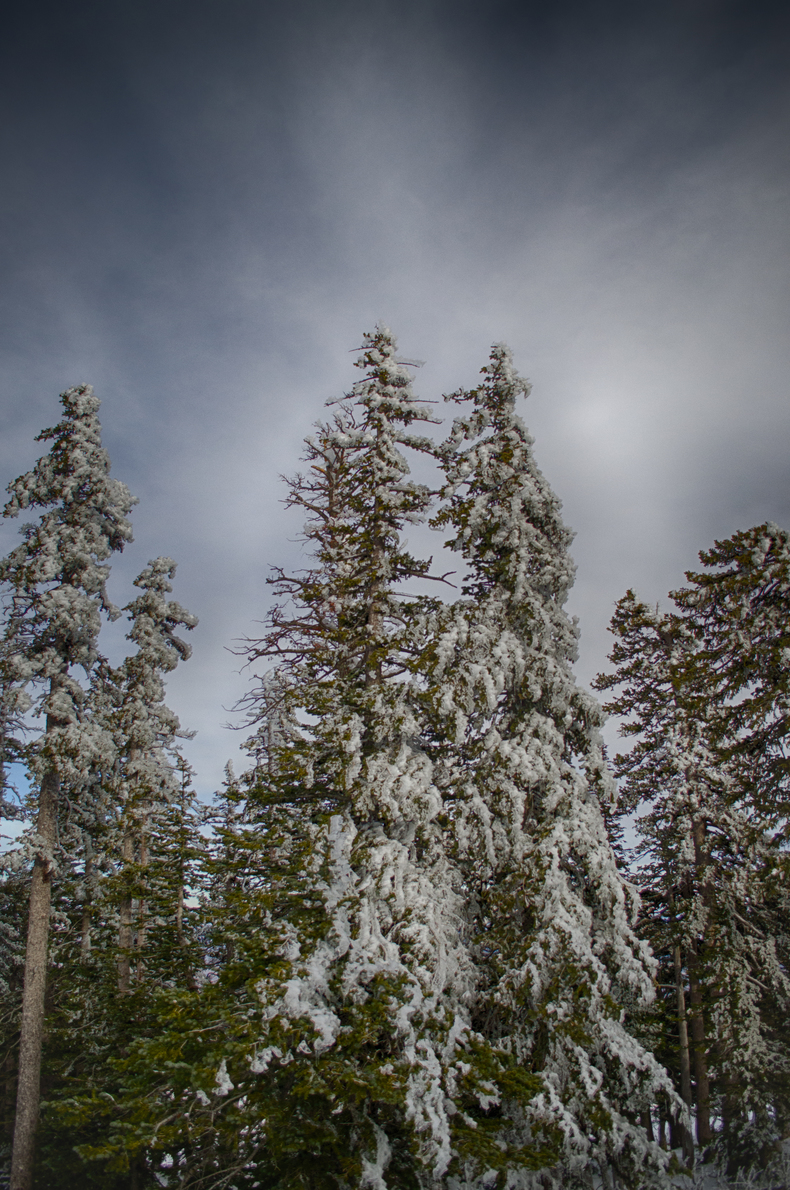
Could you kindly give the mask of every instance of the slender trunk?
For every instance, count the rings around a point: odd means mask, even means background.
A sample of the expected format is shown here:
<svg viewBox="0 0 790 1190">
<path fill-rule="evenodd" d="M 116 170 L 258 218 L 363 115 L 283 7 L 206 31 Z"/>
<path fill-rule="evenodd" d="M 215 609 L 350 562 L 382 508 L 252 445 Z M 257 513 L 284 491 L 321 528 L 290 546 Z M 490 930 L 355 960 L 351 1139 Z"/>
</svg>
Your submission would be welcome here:
<svg viewBox="0 0 790 1190">
<path fill-rule="evenodd" d="M 81 926 L 81 934 L 80 957 L 82 963 L 86 963 L 90 960 L 91 946 L 91 886 L 93 863 L 91 841 L 87 833 L 84 837 L 85 857 L 85 899 L 83 905 L 83 910 Z"/>
<path fill-rule="evenodd" d="M 651 1109 L 648 1108 L 643 1110 L 640 1114 L 641 1123 L 650 1142 L 654 1142 L 655 1138 L 654 1133 L 652 1115 Z"/>
<path fill-rule="evenodd" d="M 58 774 L 51 769 L 43 778 L 41 783 L 37 831 L 42 841 L 42 853 L 36 857 L 32 874 L 24 981 L 18 1075 L 17 1101 L 12 1156 L 10 1190 L 32 1190 L 35 1137 L 39 1114 L 41 1059 L 43 1038 L 48 946 L 50 920 L 52 856 L 56 842 L 57 814 L 60 786 Z M 48 717 L 47 730 L 52 726 Z"/>
<path fill-rule="evenodd" d="M 146 935 L 146 921 L 147 905 L 145 900 L 141 897 L 139 903 L 139 921 L 137 933 L 137 950 L 138 954 L 137 965 L 137 980 L 141 982 L 143 975 L 143 962 L 142 953 L 144 948 Z M 139 864 L 142 872 L 148 867 L 149 856 L 145 833 L 145 823 L 141 829 Z"/>
<path fill-rule="evenodd" d="M 713 1140 L 710 1119 L 710 1088 L 707 1059 L 702 989 L 697 972 L 699 960 L 697 955 L 693 955 L 689 965 L 689 975 L 691 1014 L 690 1020 L 694 1054 L 696 1089 L 696 1123 L 697 1141 L 700 1146 L 708 1144 Z"/>
<path fill-rule="evenodd" d="M 83 964 L 89 962 L 91 951 L 91 914 L 89 902 L 85 901 L 83 908 L 81 927 L 80 960 Z"/>
<path fill-rule="evenodd" d="M 187 787 L 188 776 L 185 768 L 182 772 L 181 803 L 181 817 L 179 825 L 178 834 L 180 856 L 179 861 L 179 881 L 176 910 L 176 919 L 177 939 L 180 947 L 184 948 L 183 916 L 184 912 L 185 882 L 185 872 L 184 853 L 186 846 L 186 833 L 184 824 L 186 815 Z"/>
<path fill-rule="evenodd" d="M 689 958 L 689 983 L 691 1010 L 691 1031 L 693 1043 L 696 1086 L 697 1141 L 700 1146 L 708 1144 L 713 1140 L 710 1119 L 710 1088 L 707 1057 L 705 1020 L 703 1006 L 703 992 L 699 977 L 701 962 L 701 950 L 704 943 L 703 939 L 691 947 Z M 707 856 L 705 846 L 706 824 L 698 818 L 693 822 L 692 829 L 696 871 L 703 903 L 707 913 L 711 905 L 712 891 L 706 874 Z"/>
<path fill-rule="evenodd" d="M 688 1031 L 680 947 L 674 946 L 674 963 L 677 1003 L 680 1066 L 681 1070 L 681 1093 L 683 1100 L 690 1112 L 692 1105 L 691 1073 Z M 688 1162 L 692 1162 L 694 1157 L 693 1140 L 685 1125 L 682 1129 L 682 1145 L 684 1157 Z"/>
<path fill-rule="evenodd" d="M 184 888 L 183 883 L 179 885 L 177 897 L 176 916 L 177 939 L 180 947 L 184 946 L 183 922 L 184 900 Z"/>
<path fill-rule="evenodd" d="M 723 1079 L 723 1093 L 721 1103 L 722 1125 L 722 1134 L 725 1139 L 729 1139 L 737 1123 L 738 1111 L 738 1101 L 735 1083 L 731 1076 L 725 1075 Z M 738 1158 L 732 1152 L 726 1164 L 726 1172 L 729 1177 L 735 1177 L 738 1171 Z"/>
<path fill-rule="evenodd" d="M 134 858 L 134 841 L 130 822 L 127 821 L 122 842 L 122 861 L 126 887 L 120 905 L 120 920 L 118 938 L 119 955 L 118 964 L 118 989 L 123 994 L 130 992 L 131 976 L 132 922 L 132 898 L 129 880 L 129 868 Z"/>
</svg>

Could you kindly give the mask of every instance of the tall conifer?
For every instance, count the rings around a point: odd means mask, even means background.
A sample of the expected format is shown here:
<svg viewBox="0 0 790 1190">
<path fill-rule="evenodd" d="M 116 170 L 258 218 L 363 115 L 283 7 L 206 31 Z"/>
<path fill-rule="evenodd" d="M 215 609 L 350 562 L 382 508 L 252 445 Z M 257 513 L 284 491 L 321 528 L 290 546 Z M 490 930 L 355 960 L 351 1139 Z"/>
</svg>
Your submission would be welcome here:
<svg viewBox="0 0 790 1190">
<path fill-rule="evenodd" d="M 97 688 L 95 712 L 114 737 L 118 757 L 113 776 L 118 821 L 114 843 L 115 887 L 121 891 L 119 910 L 119 986 L 122 993 L 130 990 L 135 961 L 142 971 L 147 930 L 146 917 L 153 912 L 150 901 L 152 835 L 160 829 L 160 819 L 179 815 L 183 792 L 180 772 L 185 763 L 174 755 L 179 738 L 186 735 L 173 711 L 165 703 L 164 677 L 191 656 L 191 646 L 176 633 L 180 628 L 193 629 L 198 620 L 179 604 L 169 598 L 176 566 L 171 558 L 156 557 L 134 581 L 141 593 L 124 609 L 132 624 L 127 638 L 136 645 L 136 651 L 116 669 L 107 671 Z M 153 910 L 154 921 L 162 915 Z"/>
<path fill-rule="evenodd" d="M 102 612 L 114 619 L 119 613 L 106 597 L 107 559 L 132 539 L 127 517 L 135 501 L 124 484 L 110 478 L 110 459 L 102 446 L 97 399 L 86 385 L 62 393 L 63 420 L 37 438 L 52 444 L 49 452 L 27 473 L 8 486 L 11 497 L 4 510 L 5 517 L 15 517 L 23 510 L 41 508 L 39 522 L 22 527 L 23 541 L 0 564 L 0 578 L 11 591 L 4 647 L 15 683 L 37 687 L 36 714 L 45 717 L 45 728 L 35 749 L 34 772 L 37 784 L 35 833 L 28 839 L 33 862 L 26 955 L 16 1117 L 11 1178 L 11 1190 L 29 1190 L 32 1184 L 34 1140 L 39 1104 L 39 1086 L 52 878 L 57 868 L 57 830 L 61 783 L 82 780 L 91 756 L 102 752 L 107 743 L 84 720 L 85 691 L 74 671 L 76 666 L 89 675 L 97 659 L 97 641 Z"/>
<path fill-rule="evenodd" d="M 610 1166 L 634 1181 L 661 1178 L 662 1157 L 639 1124 L 639 1115 L 667 1080 L 656 1063 L 623 1026 L 623 1008 L 648 1003 L 652 997 L 653 961 L 633 930 L 639 898 L 618 871 L 606 831 L 605 814 L 615 793 L 604 760 L 599 730 L 604 718 L 595 700 L 577 687 L 570 667 L 576 656 L 578 629 L 563 608 L 575 572 L 567 550 L 572 536 L 562 522 L 559 502 L 534 462 L 531 438 L 516 412 L 516 399 L 530 390 L 514 369 L 508 348 L 495 346 L 479 387 L 451 398 L 471 405 L 471 413 L 458 419 L 441 458 L 446 475 L 445 503 L 434 523 L 453 532 L 449 545 L 466 564 L 462 598 L 439 613 L 439 627 L 431 646 L 429 691 L 434 695 L 436 769 L 451 818 L 453 856 L 463 872 L 470 901 L 477 975 L 472 1018 L 479 1032 L 538 1078 L 540 1091 L 522 1112 L 503 1102 L 501 1108 L 525 1132 L 557 1147 L 559 1159 L 538 1184 L 583 1185 L 594 1165 L 607 1177 Z M 533 1185 L 532 1174 L 512 1172 L 507 1185 Z"/>
<path fill-rule="evenodd" d="M 308 513 L 306 536 L 315 559 L 314 568 L 291 578 L 279 573 L 274 586 L 287 599 L 271 613 L 269 634 L 251 649 L 252 656 L 274 658 L 277 665 L 258 689 L 253 798 L 259 803 L 258 829 L 265 832 L 269 867 L 264 901 L 267 957 L 259 986 L 266 1024 L 253 1067 L 282 1091 L 292 1123 L 272 1127 L 266 1147 L 281 1165 L 281 1185 L 301 1184 L 309 1150 L 312 1185 L 432 1185 L 446 1173 L 453 1155 L 451 1128 L 452 1097 L 474 1101 L 475 1069 L 464 1049 L 473 972 L 463 939 L 463 901 L 444 848 L 440 800 L 423 742 L 414 672 L 419 665 L 426 598 L 402 592 L 402 581 L 428 576 L 428 564 L 412 557 L 402 540 L 404 529 L 425 516 L 429 492 L 410 481 L 401 447 L 429 448 L 409 427 L 429 417 L 412 393 L 409 372 L 397 359 L 394 340 L 386 328 L 366 337 L 359 365 L 366 373 L 330 423 L 308 441 L 309 474 L 291 484 L 290 503 Z M 285 1156 L 291 1144 L 304 1150 L 298 1161 Z M 308 1129 L 296 1142 L 293 1128 Z"/>
<path fill-rule="evenodd" d="M 787 536 L 774 526 L 760 526 L 720 543 L 700 557 L 709 571 L 688 574 L 689 586 L 672 594 L 678 610 L 666 614 L 648 607 L 629 592 L 619 603 L 613 620 L 615 673 L 598 678 L 598 688 L 615 690 L 608 709 L 626 717 L 622 731 L 636 740 L 629 753 L 616 759 L 628 808 L 636 812 L 642 852 L 638 877 L 653 910 L 644 925 L 676 986 L 676 1023 L 672 1031 L 683 1098 L 694 1096 L 697 1140 L 703 1154 L 712 1142 L 732 1171 L 754 1164 L 769 1168 L 788 1129 L 788 1056 L 781 1024 L 790 1003 L 787 879 L 786 710 L 788 671 L 786 661 L 788 589 Z"/>
</svg>

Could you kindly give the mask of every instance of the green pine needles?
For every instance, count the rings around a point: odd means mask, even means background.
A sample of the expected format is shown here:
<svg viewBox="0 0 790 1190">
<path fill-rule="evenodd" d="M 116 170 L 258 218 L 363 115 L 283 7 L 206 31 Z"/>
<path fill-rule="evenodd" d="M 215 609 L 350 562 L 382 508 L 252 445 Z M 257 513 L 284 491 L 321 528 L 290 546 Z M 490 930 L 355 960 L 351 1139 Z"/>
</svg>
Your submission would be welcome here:
<svg viewBox="0 0 790 1190">
<path fill-rule="evenodd" d="M 75 1183 L 102 1190 L 551 1190 L 666 1186 L 696 1159 L 764 1179 L 776 1176 L 788 1127 L 787 757 L 790 558 L 787 535 L 769 524 L 716 545 L 666 616 L 627 594 L 613 619 L 615 673 L 598 679 L 635 744 L 610 773 L 601 737 L 605 711 L 573 678 L 579 630 L 564 608 L 575 575 L 559 501 L 537 466 L 518 403 L 530 393 L 505 346 L 495 344 L 477 386 L 448 396 L 459 412 L 443 442 L 387 327 L 377 326 L 358 350 L 361 376 L 305 441 L 304 470 L 288 482 L 287 503 L 303 524 L 304 569 L 273 571 L 265 630 L 239 649 L 254 676 L 246 699 L 248 764 L 205 805 L 198 803 L 180 741 L 189 736 L 165 701 L 165 679 L 192 651 L 180 634 L 197 620 L 171 597 L 175 562 L 157 557 L 142 570 L 126 608 L 132 655 L 112 667 L 97 646 L 101 615 L 120 616 L 105 594 L 109 556 L 130 540 L 128 490 L 110 478 L 92 393 L 83 387 L 64 394 L 65 421 L 43 436 L 53 450 L 11 487 L 7 515 L 38 506 L 42 517 L 0 566 L 7 606 L 0 662 L 3 761 L 28 765 L 30 829 L 4 862 L 0 896 L 0 994 L 7 1121 L 19 1086 L 13 1190 L 56 1190 Z M 449 574 L 413 550 L 429 525 L 452 556 Z M 38 1045 L 44 1054 L 43 1103 L 34 1164 Z M 635 815 L 640 842 L 635 864 L 624 843 L 623 816 Z M 411 479 L 413 460 L 434 469 L 434 489 Z"/>
</svg>

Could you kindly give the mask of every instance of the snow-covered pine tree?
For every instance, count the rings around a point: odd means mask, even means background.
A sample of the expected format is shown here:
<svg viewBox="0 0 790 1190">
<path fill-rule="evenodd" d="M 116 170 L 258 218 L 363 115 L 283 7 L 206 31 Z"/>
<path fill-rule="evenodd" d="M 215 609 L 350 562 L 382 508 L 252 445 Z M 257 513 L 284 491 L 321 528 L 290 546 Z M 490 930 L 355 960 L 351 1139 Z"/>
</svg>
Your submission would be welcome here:
<svg viewBox="0 0 790 1190">
<path fill-rule="evenodd" d="M 137 1088 L 124 1142 L 138 1143 L 148 1128 L 150 1161 L 169 1155 L 181 1184 L 330 1188 L 435 1187 L 467 1171 L 489 1183 L 513 1167 L 545 1164 L 546 1154 L 535 1141 L 504 1126 L 496 1105 L 505 1100 L 524 1106 L 539 1085 L 514 1057 L 470 1029 L 468 1008 L 476 979 L 465 940 L 465 888 L 446 851 L 446 820 L 423 739 L 425 630 L 438 601 L 403 591 L 403 581 L 428 577 L 428 564 L 413 557 L 402 543 L 402 532 L 425 515 L 430 493 L 410 481 L 401 447 L 431 448 L 409 428 L 428 419 L 386 328 L 366 336 L 359 364 L 367 374 L 307 444 L 308 473 L 292 482 L 289 501 L 308 516 L 305 533 L 313 565 L 292 577 L 278 572 L 274 584 L 283 601 L 271 612 L 267 635 L 247 648 L 251 660 L 275 659 L 250 700 L 257 731 L 248 744 L 254 765 L 243 779 L 229 779 L 221 820 L 209 926 L 215 965 L 199 992 L 173 1002 L 169 1029 L 139 1048 L 126 1079 Z"/>
<path fill-rule="evenodd" d="M 709 693 L 714 688 L 719 706 L 716 737 L 729 760 L 744 766 L 754 804 L 771 819 L 774 828 L 786 838 L 790 830 L 790 763 L 787 756 L 787 741 L 790 731 L 790 534 L 773 523 L 765 523 L 716 542 L 711 550 L 699 553 L 705 570 L 686 573 L 690 585 L 671 594 L 679 609 L 694 625 L 701 643 L 696 656 L 696 686 L 703 701 L 714 702 Z"/>
<path fill-rule="evenodd" d="M 89 909 L 89 952 L 75 937 L 80 923 L 54 945 L 60 988 L 55 1017 L 50 1021 L 47 1051 L 50 1082 L 40 1139 L 43 1161 L 66 1179 L 83 1177 L 87 1184 L 107 1187 L 139 1181 L 144 1169 L 133 1149 L 107 1170 L 102 1147 L 113 1130 L 114 1105 L 124 1081 L 117 1066 L 132 1044 L 162 1027 L 154 1007 L 160 989 L 188 989 L 202 965 L 194 904 L 186 903 L 200 889 L 203 843 L 189 766 L 178 752 L 179 737 L 189 737 L 165 701 L 165 677 L 192 654 L 190 646 L 177 632 L 195 627 L 197 619 L 169 597 L 176 566 L 171 558 L 154 558 L 134 582 L 141 593 L 123 609 L 131 623 L 127 637 L 137 648 L 115 669 L 104 662 L 95 669 L 87 703 L 95 726 L 111 738 L 114 761 L 101 775 L 103 797 L 80 807 L 83 834 L 90 842 L 92 862 L 77 873 L 72 898 Z"/>
<path fill-rule="evenodd" d="M 639 1124 L 639 1115 L 668 1084 L 665 1073 L 623 1025 L 624 1008 L 651 1001 L 654 963 L 633 928 L 639 898 L 618 871 L 603 816 L 614 795 L 598 732 L 603 719 L 599 705 L 576 685 L 571 669 L 577 650 L 577 627 L 562 608 L 575 573 L 568 551 L 572 536 L 562 522 L 559 502 L 534 462 L 531 438 L 516 412 L 516 400 L 530 388 L 515 372 L 508 348 L 495 345 L 479 388 L 450 398 L 471 403 L 471 413 L 458 419 L 440 457 L 446 476 L 443 507 L 433 523 L 454 533 L 447 545 L 461 556 L 467 569 L 462 598 L 439 612 L 433 641 L 424 663 L 429 672 L 428 695 L 433 702 L 435 771 L 448 809 L 453 858 L 462 870 L 473 911 L 473 943 L 477 978 L 471 1018 L 480 1036 L 537 1078 L 541 1092 L 523 1107 L 502 1100 L 496 1109 L 511 1120 L 511 1133 L 555 1149 L 557 1162 L 538 1176 L 510 1168 L 507 1186 L 587 1185 L 594 1169 L 607 1178 L 612 1167 L 631 1184 L 661 1182 L 664 1157 Z"/>
<path fill-rule="evenodd" d="M 178 718 L 165 702 L 164 677 L 191 656 L 191 646 L 177 634 L 180 629 L 192 630 L 198 619 L 169 597 L 176 566 L 172 558 L 154 558 L 133 583 L 142 592 L 124 609 L 132 623 L 127 637 L 137 648 L 118 668 L 101 675 L 94 695 L 95 712 L 114 737 L 118 758 L 113 776 L 116 787 L 115 801 L 119 817 L 116 842 L 114 893 L 119 896 L 118 963 L 119 988 L 124 993 L 131 989 L 133 965 L 141 977 L 147 936 L 149 947 L 151 940 L 145 917 L 151 914 L 155 920 L 183 915 L 183 880 L 174 894 L 182 909 L 159 914 L 150 906 L 153 890 L 147 885 L 173 873 L 164 868 L 157 874 L 150 872 L 152 839 L 170 819 L 185 812 L 184 760 L 175 755 L 179 737 L 184 737 Z"/>
<path fill-rule="evenodd" d="M 25 947 L 25 923 L 28 895 L 26 875 L 15 869 L 12 856 L 7 852 L 0 860 L 0 1171 L 9 1168 L 15 1108 L 16 1077 Z M 24 798 L 12 779 L 12 765 L 24 762 L 24 733 L 23 712 L 30 704 L 26 693 L 10 674 L 7 656 L 0 655 L 0 814 L 3 848 L 8 846 L 8 823 L 15 822 L 24 817 Z"/>
<path fill-rule="evenodd" d="M 726 937 L 717 948 L 717 993 L 710 1013 L 715 1039 L 715 1074 L 719 1081 L 723 1122 L 722 1145 L 731 1166 L 770 1165 L 781 1142 L 790 1136 L 790 1052 L 786 1043 L 790 965 L 790 767 L 787 754 L 790 713 L 790 534 L 771 522 L 738 532 L 699 555 L 705 570 L 687 573 L 688 586 L 671 594 L 682 614 L 693 626 L 700 644 L 683 679 L 696 695 L 693 715 L 709 720 L 712 745 L 731 776 L 728 804 L 726 867 L 737 887 L 737 899 L 726 925 Z M 720 959 L 731 954 L 741 958 L 731 971 Z"/>
<path fill-rule="evenodd" d="M 0 579 L 11 592 L 4 634 L 4 655 L 8 655 L 14 682 L 37 688 L 36 714 L 45 717 L 45 728 L 36 745 L 33 769 L 36 782 L 35 832 L 27 838 L 33 866 L 30 894 L 16 1116 L 11 1178 L 12 1190 L 30 1190 L 38 1103 L 52 877 L 57 867 L 57 827 L 61 782 L 81 781 L 92 757 L 102 753 L 107 743 L 83 721 L 85 691 L 74 671 L 76 666 L 88 675 L 97 661 L 96 643 L 103 613 L 114 618 L 118 613 L 106 596 L 107 559 L 132 539 L 128 515 L 135 501 L 124 484 L 110 477 L 110 460 L 101 443 L 98 400 L 86 385 L 62 393 L 63 419 L 36 439 L 51 442 L 50 451 L 27 473 L 9 485 L 10 498 L 3 515 L 13 517 L 30 508 L 43 509 L 37 523 L 23 526 L 23 541 L 0 562 Z"/>
<path fill-rule="evenodd" d="M 279 1185 L 396 1187 L 440 1185 L 472 1132 L 479 1131 L 476 1171 L 526 1158 L 503 1141 L 497 1120 L 487 1126 L 487 1109 L 509 1082 L 515 1096 L 528 1097 L 532 1087 L 509 1060 L 496 1056 L 470 1033 L 467 1009 L 475 978 L 464 937 L 465 910 L 456 873 L 446 854 L 441 802 L 423 743 L 421 663 L 426 620 L 437 601 L 403 592 L 402 582 L 427 577 L 429 564 L 412 557 L 402 542 L 403 531 L 426 516 L 429 492 L 410 481 L 401 446 L 430 449 L 409 427 L 427 420 L 389 331 L 381 327 L 366 338 L 358 365 L 367 372 L 331 422 L 308 441 L 309 474 L 291 484 L 290 503 L 308 513 L 305 535 L 314 556 L 314 568 L 290 578 L 278 573 L 274 587 L 287 600 L 272 611 L 268 636 L 250 647 L 251 658 L 275 658 L 277 665 L 255 694 L 259 730 L 251 744 L 256 760 L 250 796 L 259 805 L 256 828 L 267 849 L 263 894 L 266 953 L 258 957 L 265 1023 L 252 1071 L 264 1073 L 282 1106 L 267 1126 L 264 1168 L 279 1169 Z"/>
<path fill-rule="evenodd" d="M 781 806 L 784 774 L 770 743 L 782 697 L 780 688 L 768 694 L 772 669 L 754 656 L 773 631 L 778 682 L 786 623 L 776 611 L 781 585 L 774 554 L 755 583 L 754 577 L 770 553 L 763 526 L 700 556 L 711 567 L 741 551 L 755 603 L 709 581 L 717 575 L 688 575 L 694 586 L 673 594 L 681 614 L 651 609 L 629 593 L 619 602 L 612 624 L 614 673 L 598 678 L 599 689 L 617 689 L 607 708 L 626 718 L 622 731 L 636 741 L 629 753 L 616 759 L 627 806 L 636 811 L 641 852 L 637 878 L 653 911 L 643 924 L 675 985 L 677 1022 L 670 1035 L 678 1049 L 677 1072 L 684 1099 L 689 1100 L 693 1082 L 698 1143 L 703 1153 L 711 1141 L 732 1172 L 751 1164 L 769 1168 L 787 1128 L 788 1053 L 782 1027 L 789 1004 L 786 810 Z M 761 622 L 759 603 L 769 590 L 767 618 Z M 748 736 L 746 724 L 751 723 L 760 742 Z"/>
<path fill-rule="evenodd" d="M 710 1038 L 708 989 L 712 982 L 711 964 L 714 900 L 711 865 L 725 819 L 730 775 L 710 746 L 710 733 L 704 706 L 695 706 L 691 691 L 680 678 L 697 649 L 694 633 L 683 619 L 644 605 L 630 592 L 619 602 L 609 630 L 617 637 L 610 659 L 617 667 L 615 673 L 596 678 L 597 689 L 619 689 L 605 709 L 624 718 L 620 733 L 637 740 L 629 752 L 614 759 L 617 775 L 624 779 L 620 803 L 626 812 L 636 813 L 639 836 L 637 879 L 649 910 L 643 915 L 641 930 L 662 963 L 663 983 L 674 984 L 674 1012 L 668 1015 L 669 1035 L 663 1047 L 674 1049 L 674 1060 L 666 1063 L 676 1077 L 679 1092 L 689 1108 L 694 1107 L 697 1143 L 704 1149 L 712 1140 L 709 1065 Z M 693 1163 L 694 1149 L 681 1121 L 674 1121 L 688 1160 Z"/>
</svg>

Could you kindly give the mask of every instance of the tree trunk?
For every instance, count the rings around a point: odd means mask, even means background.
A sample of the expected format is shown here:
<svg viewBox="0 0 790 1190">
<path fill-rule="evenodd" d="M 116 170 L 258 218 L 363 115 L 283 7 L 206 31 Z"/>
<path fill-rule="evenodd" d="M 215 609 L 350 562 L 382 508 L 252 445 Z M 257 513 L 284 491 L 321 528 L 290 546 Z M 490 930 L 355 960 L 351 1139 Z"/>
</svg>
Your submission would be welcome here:
<svg viewBox="0 0 790 1190">
<path fill-rule="evenodd" d="M 681 1093 L 683 1100 L 690 1112 L 692 1105 L 691 1072 L 688 1033 L 680 947 L 676 946 L 674 950 L 674 962 L 677 1002 L 680 1065 L 681 1071 Z M 687 1127 L 682 1126 L 682 1145 L 684 1157 L 690 1164 L 694 1160 L 694 1149 L 692 1139 Z"/>
<path fill-rule="evenodd" d="M 666 1135 L 668 1122 L 665 1110 L 660 1103 L 659 1106 L 658 1141 L 661 1150 L 667 1151 L 667 1137 Z"/>
<path fill-rule="evenodd" d="M 176 922 L 177 938 L 180 948 L 184 946 L 183 920 L 184 902 L 184 886 L 182 882 L 178 888 L 176 912 Z"/>
<path fill-rule="evenodd" d="M 689 962 L 689 983 L 691 1010 L 691 1030 L 693 1042 L 696 1086 L 697 1141 L 700 1146 L 708 1144 L 713 1140 L 710 1119 L 710 1089 L 706 1045 L 706 1033 L 703 1006 L 703 990 L 699 979 L 700 961 L 700 942 L 690 947 Z M 696 869 L 703 903 L 707 915 L 712 903 L 712 892 L 706 872 L 708 858 L 705 845 L 706 826 L 698 817 L 693 823 L 692 829 Z"/>
<path fill-rule="evenodd" d="M 146 924 L 147 904 L 141 895 L 139 902 L 139 922 L 137 934 L 137 976 L 138 982 L 142 980 L 144 967 L 142 954 L 146 937 Z M 148 848 L 145 833 L 145 824 L 141 826 L 140 849 L 140 855 L 139 859 L 140 867 L 143 872 L 147 868 L 149 860 Z"/>
<path fill-rule="evenodd" d="M 707 1060 L 702 990 L 696 969 L 699 960 L 689 963 L 691 1016 L 691 1029 L 693 1042 L 696 1086 L 696 1125 L 697 1141 L 700 1146 L 708 1144 L 713 1140 L 710 1119 L 710 1087 Z"/>
<path fill-rule="evenodd" d="M 81 939 L 80 954 L 82 963 L 86 963 L 90 960 L 91 946 L 91 883 L 93 867 L 92 848 L 90 837 L 85 834 L 84 839 L 85 855 L 85 900 L 83 906 L 83 910 L 81 926 Z"/>
<path fill-rule="evenodd" d="M 118 939 L 119 952 L 118 967 L 118 986 L 121 993 L 126 994 L 130 991 L 131 977 L 132 923 L 132 894 L 128 883 L 129 875 L 128 867 L 134 860 L 134 843 L 131 824 L 127 822 L 122 842 L 122 860 L 127 886 L 119 907 L 120 921 Z"/>
<path fill-rule="evenodd" d="M 41 784 L 37 831 L 42 841 L 43 854 L 39 854 L 35 861 L 31 883 L 19 1057 L 17 1101 L 12 1157 L 10 1190 L 32 1190 L 35 1137 L 39 1111 L 41 1059 L 42 1050 L 51 898 L 51 858 L 56 843 L 57 811 L 60 783 L 56 772 L 51 770 L 45 774 Z"/>
</svg>

